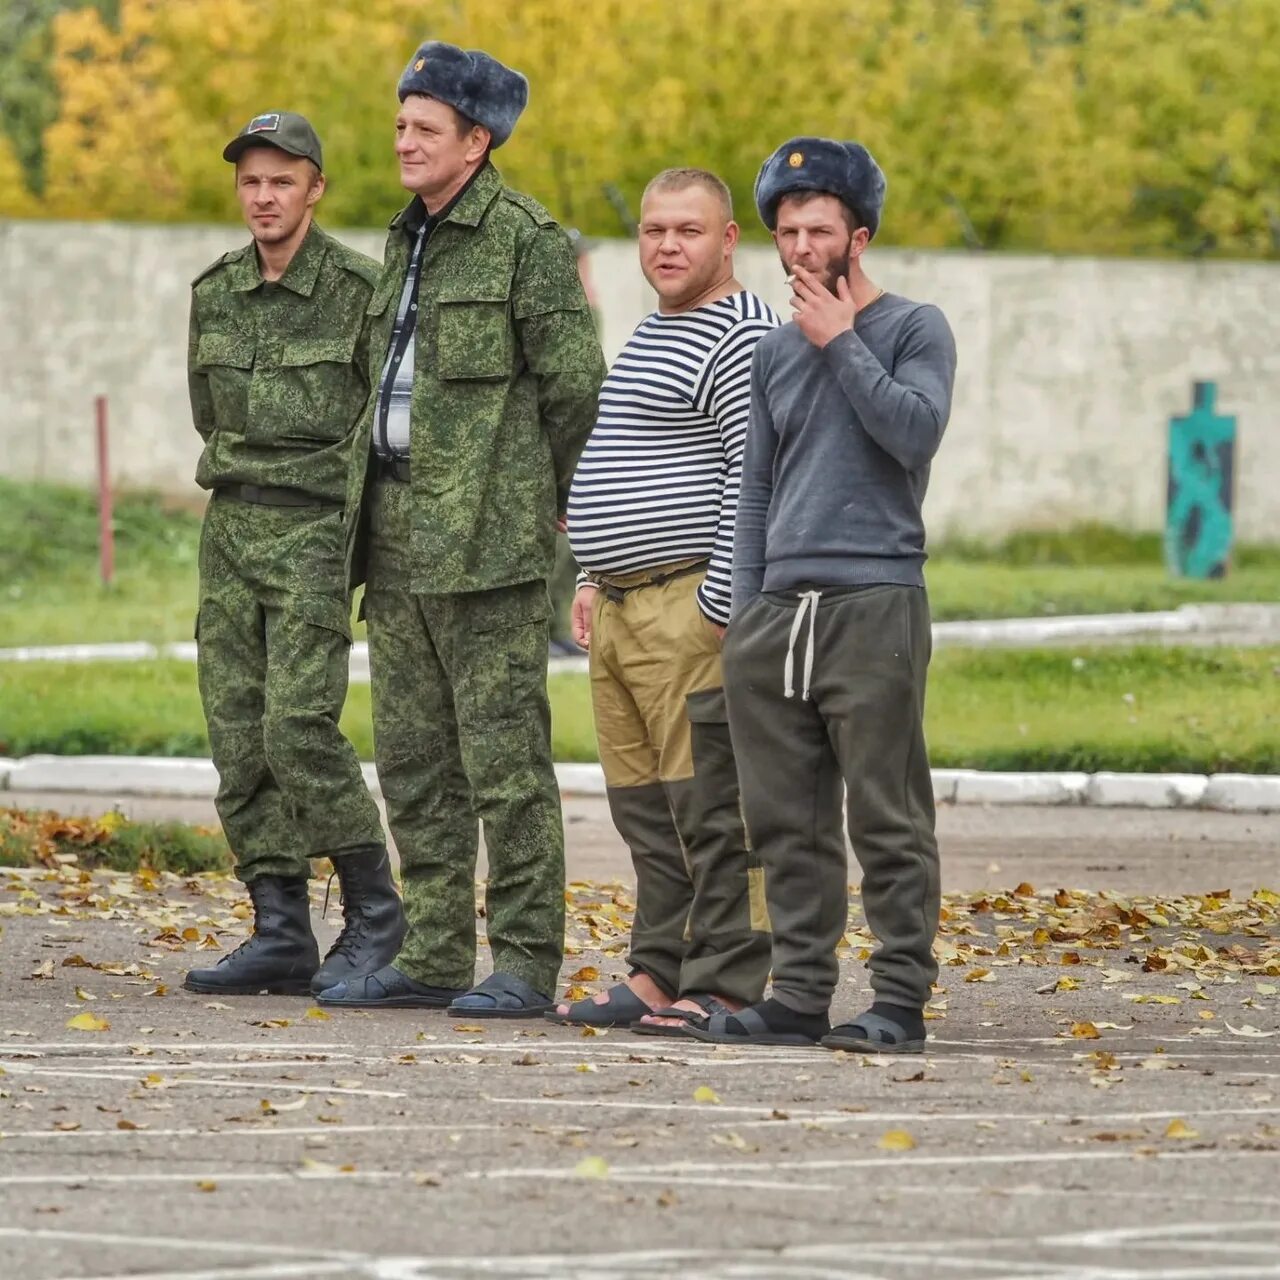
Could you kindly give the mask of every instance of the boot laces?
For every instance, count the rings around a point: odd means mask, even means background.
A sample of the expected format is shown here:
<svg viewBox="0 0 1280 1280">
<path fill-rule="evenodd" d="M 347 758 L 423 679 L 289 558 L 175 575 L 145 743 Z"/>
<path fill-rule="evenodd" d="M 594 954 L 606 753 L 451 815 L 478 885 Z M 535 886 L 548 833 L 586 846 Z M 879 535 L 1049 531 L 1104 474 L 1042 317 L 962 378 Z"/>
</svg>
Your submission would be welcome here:
<svg viewBox="0 0 1280 1280">
<path fill-rule="evenodd" d="M 339 880 L 340 899 L 344 914 L 344 926 L 325 956 L 326 960 L 339 956 L 351 959 L 362 941 L 368 923 L 363 913 L 356 911 L 347 913 L 347 888 L 357 890 L 358 872 L 353 868 L 347 868 L 345 884 L 342 874 L 335 868 L 326 882 L 325 902 L 321 912 L 323 919 L 327 910 L 332 883 L 335 878 Z"/>
<path fill-rule="evenodd" d="M 242 954 L 247 955 L 255 949 L 260 942 L 259 928 L 265 908 L 260 905 L 255 889 L 259 883 L 255 881 L 247 887 L 254 913 L 254 924 L 253 931 L 234 949 L 219 960 L 218 965 L 230 963 Z"/>
</svg>

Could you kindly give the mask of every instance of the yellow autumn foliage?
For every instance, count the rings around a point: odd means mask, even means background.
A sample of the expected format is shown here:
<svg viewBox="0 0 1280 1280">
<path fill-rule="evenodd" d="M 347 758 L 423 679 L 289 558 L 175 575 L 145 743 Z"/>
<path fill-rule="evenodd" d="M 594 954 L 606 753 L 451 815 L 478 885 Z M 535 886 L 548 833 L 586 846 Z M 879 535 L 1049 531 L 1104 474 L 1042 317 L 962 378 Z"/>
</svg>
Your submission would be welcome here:
<svg viewBox="0 0 1280 1280">
<path fill-rule="evenodd" d="M 811 132 L 860 139 L 881 159 L 890 179 L 883 240 L 897 244 L 1120 253 L 1221 253 L 1275 257 L 1280 248 L 1280 4 L 1267 0 L 696 0 L 680 5 L 648 5 L 629 0 L 334 0 L 306 5 L 290 0 L 120 0 L 118 29 L 91 8 L 71 9 L 55 18 L 53 67 L 61 108 L 44 135 L 46 191 L 38 202 L 4 173 L 14 165 L 0 143 L 0 214 L 166 221 L 227 219 L 235 213 L 221 146 L 253 113 L 289 107 L 309 114 L 324 138 L 330 183 L 325 219 L 332 224 L 381 225 L 401 200 L 391 154 L 396 79 L 419 40 L 429 36 L 487 50 L 527 74 L 531 103 L 499 161 L 509 182 L 541 198 L 561 219 L 596 234 L 621 234 L 648 177 L 669 164 L 706 164 L 731 183 L 747 234 L 761 235 L 750 196 L 761 159 L 789 135 Z"/>
</svg>

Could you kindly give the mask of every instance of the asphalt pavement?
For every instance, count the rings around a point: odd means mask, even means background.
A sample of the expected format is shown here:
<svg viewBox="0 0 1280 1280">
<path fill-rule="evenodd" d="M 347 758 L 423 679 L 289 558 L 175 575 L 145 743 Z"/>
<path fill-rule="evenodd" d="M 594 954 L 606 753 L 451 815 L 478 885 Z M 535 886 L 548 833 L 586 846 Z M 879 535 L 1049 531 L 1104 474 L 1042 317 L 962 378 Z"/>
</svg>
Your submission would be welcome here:
<svg viewBox="0 0 1280 1280">
<path fill-rule="evenodd" d="M 479 1275 L 554 1280 L 789 1277 L 878 1280 L 1225 1280 L 1280 1276 L 1280 880 L 1274 815 L 999 808 L 941 811 L 947 894 L 929 1052 L 914 1059 L 837 1054 L 820 1049 L 745 1049 L 639 1037 L 620 1029 L 592 1036 L 542 1022 L 480 1023 L 422 1011 L 321 1011 L 305 998 L 210 999 L 180 990 L 184 969 L 213 961 L 244 932 L 244 905 L 233 881 L 57 871 L 0 873 L 0 1275 L 22 1280 L 249 1280 L 312 1277 L 443 1280 Z M 628 870 L 599 801 L 570 801 L 570 952 L 561 990 L 592 991 L 623 973 L 631 906 Z M 865 1008 L 867 939 L 854 894 L 836 1011 Z"/>
</svg>

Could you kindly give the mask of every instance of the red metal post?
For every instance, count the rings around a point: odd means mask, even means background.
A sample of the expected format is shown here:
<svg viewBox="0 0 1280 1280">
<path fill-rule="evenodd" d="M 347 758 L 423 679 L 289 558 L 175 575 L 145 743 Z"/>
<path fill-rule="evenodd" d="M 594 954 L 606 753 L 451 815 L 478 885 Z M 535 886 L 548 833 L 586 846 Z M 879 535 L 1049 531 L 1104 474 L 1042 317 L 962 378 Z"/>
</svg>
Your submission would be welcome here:
<svg viewBox="0 0 1280 1280">
<path fill-rule="evenodd" d="M 108 587 L 114 579 L 114 542 L 108 446 L 107 396 L 100 395 L 95 398 L 97 449 L 100 543 L 100 572 L 103 585 Z"/>
</svg>

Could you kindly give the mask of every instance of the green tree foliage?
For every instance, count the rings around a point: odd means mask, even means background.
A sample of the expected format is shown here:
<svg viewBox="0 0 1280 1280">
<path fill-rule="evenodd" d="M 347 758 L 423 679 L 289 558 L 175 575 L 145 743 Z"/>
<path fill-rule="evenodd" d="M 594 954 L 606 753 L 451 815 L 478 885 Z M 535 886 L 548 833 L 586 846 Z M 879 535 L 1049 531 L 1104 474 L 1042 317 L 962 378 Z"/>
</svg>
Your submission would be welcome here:
<svg viewBox="0 0 1280 1280">
<path fill-rule="evenodd" d="M 750 194 L 761 159 L 792 133 L 821 133 L 863 140 L 882 160 L 891 180 L 883 239 L 891 244 L 1130 254 L 1280 256 L 1280 3 L 1277 0 L 691 0 L 683 5 L 639 5 L 635 0 L 121 0 L 73 6 L 71 0 L 9 0 L 25 16 L 24 80 L 0 57 L 0 103 L 10 83 L 33 83 L 33 65 L 55 86 L 12 127 L 13 149 L 29 181 L 23 186 L 4 180 L 13 165 L 0 146 L 0 214 L 210 221 L 234 216 L 229 173 L 218 157 L 221 145 L 252 114 L 281 106 L 311 114 L 324 138 L 331 184 L 324 216 L 332 224 L 381 225 L 401 200 L 391 159 L 395 80 L 414 48 L 426 35 L 485 49 L 525 72 L 532 83 L 530 106 L 512 141 L 498 155 L 511 182 L 591 234 L 619 234 L 623 225 L 605 189 L 612 187 L 633 210 L 646 180 L 668 164 L 700 164 L 717 169 L 733 188 L 748 235 L 761 236 Z"/>
</svg>

